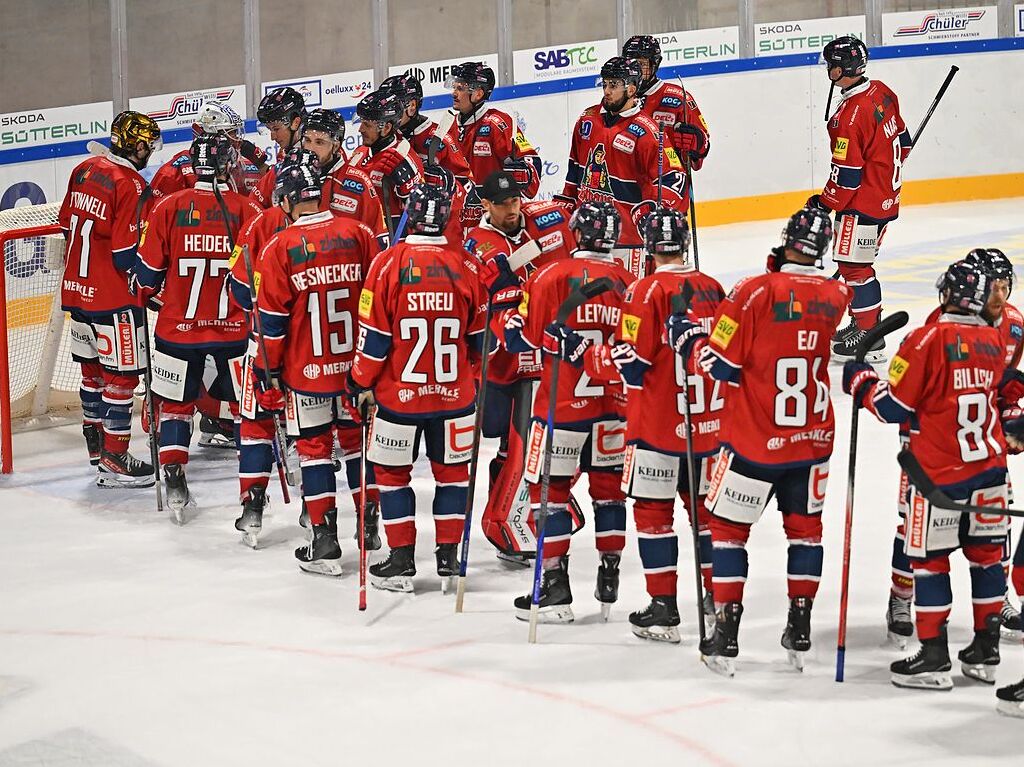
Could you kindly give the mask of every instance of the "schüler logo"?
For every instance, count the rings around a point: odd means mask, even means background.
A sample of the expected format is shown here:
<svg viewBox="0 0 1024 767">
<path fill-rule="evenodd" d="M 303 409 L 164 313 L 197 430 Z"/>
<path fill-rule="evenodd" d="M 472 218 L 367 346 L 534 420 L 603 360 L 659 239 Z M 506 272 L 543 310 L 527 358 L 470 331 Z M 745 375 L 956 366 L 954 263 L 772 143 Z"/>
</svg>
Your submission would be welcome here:
<svg viewBox="0 0 1024 767">
<path fill-rule="evenodd" d="M 979 10 L 963 11 L 952 10 L 944 12 L 931 12 L 924 16 L 919 24 L 898 27 L 893 37 L 907 37 L 924 35 L 931 32 L 961 31 L 968 28 L 971 23 L 980 20 L 985 14 L 986 10 Z"/>
<path fill-rule="evenodd" d="M 544 71 L 554 68 L 563 69 L 568 67 L 579 66 L 598 63 L 596 45 L 583 45 L 569 48 L 563 47 L 537 51 L 534 55 L 534 71 Z"/>
<path fill-rule="evenodd" d="M 225 89 L 213 92 L 192 92 L 178 95 L 174 97 L 167 109 L 148 112 L 150 117 L 159 122 L 181 117 L 197 115 L 208 100 L 228 101 L 234 93 L 234 89 Z"/>
</svg>

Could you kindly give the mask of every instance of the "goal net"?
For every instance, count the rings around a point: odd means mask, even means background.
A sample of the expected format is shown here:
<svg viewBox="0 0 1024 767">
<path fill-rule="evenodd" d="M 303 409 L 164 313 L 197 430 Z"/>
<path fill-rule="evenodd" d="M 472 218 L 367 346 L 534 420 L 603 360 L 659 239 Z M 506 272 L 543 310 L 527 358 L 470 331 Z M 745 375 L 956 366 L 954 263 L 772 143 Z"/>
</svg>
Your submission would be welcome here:
<svg viewBox="0 0 1024 767">
<path fill-rule="evenodd" d="M 64 241 L 57 224 L 59 203 L 16 207 L 0 212 L 0 242 L 3 248 L 3 269 L 0 275 L 0 298 L 3 302 L 0 312 L 0 353 L 0 382 L 0 449 L 3 471 L 10 471 L 11 458 L 10 437 L 15 419 L 38 418 L 78 407 L 79 366 L 71 360 L 66 318 L 60 307 L 60 284 L 63 271 Z"/>
</svg>

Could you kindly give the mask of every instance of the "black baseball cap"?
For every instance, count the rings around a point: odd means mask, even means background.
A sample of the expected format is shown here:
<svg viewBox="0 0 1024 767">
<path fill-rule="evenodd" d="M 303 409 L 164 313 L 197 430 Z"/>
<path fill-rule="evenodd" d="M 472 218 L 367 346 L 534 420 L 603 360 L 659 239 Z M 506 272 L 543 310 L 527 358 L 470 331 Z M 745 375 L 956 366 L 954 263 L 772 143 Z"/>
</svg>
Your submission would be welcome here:
<svg viewBox="0 0 1024 767">
<path fill-rule="evenodd" d="M 493 203 L 500 203 L 506 200 L 520 195 L 524 187 L 516 182 L 512 174 L 503 170 L 497 170 L 490 174 L 481 186 L 480 197 Z"/>
</svg>

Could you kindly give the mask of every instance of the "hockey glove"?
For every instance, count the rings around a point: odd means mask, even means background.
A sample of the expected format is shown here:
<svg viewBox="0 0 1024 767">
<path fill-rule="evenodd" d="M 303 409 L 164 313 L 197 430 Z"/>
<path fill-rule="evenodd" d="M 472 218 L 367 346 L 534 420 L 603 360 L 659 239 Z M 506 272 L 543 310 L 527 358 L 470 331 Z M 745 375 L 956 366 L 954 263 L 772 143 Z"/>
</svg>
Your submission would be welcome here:
<svg viewBox="0 0 1024 767">
<path fill-rule="evenodd" d="M 551 199 L 551 202 L 559 206 L 569 217 L 574 212 L 577 206 L 577 201 L 575 198 L 562 194 L 554 194 Z"/>
<path fill-rule="evenodd" d="M 675 312 L 670 315 L 666 321 L 667 339 L 670 347 L 685 360 L 690 358 L 694 346 L 699 340 L 708 338 L 708 335 L 700 324 L 693 321 L 685 313 Z"/>
<path fill-rule="evenodd" d="M 1015 369 L 1007 369 L 1004 373 L 1002 378 L 998 386 L 998 396 L 1000 401 L 1006 407 L 1014 407 L 1024 396 L 1024 373 Z"/>
<path fill-rule="evenodd" d="M 547 326 L 544 333 L 543 344 L 544 351 L 563 360 L 576 367 L 581 367 L 587 350 L 594 343 L 589 339 L 584 337 L 563 323 L 555 322 Z"/>
<path fill-rule="evenodd" d="M 375 404 L 375 399 L 372 389 L 364 387 L 355 382 L 350 373 L 346 380 L 346 387 L 345 400 L 354 419 L 360 422 L 366 417 L 369 411 Z"/>
<path fill-rule="evenodd" d="M 831 213 L 831 208 L 821 200 L 821 194 L 812 194 L 805 203 L 805 207 L 811 208 L 815 208 Z"/>
<path fill-rule="evenodd" d="M 634 225 L 639 232 L 643 232 L 643 222 L 649 215 L 653 213 L 656 208 L 656 202 L 649 200 L 644 200 L 631 207 L 631 218 Z"/>
<path fill-rule="evenodd" d="M 269 413 L 276 413 L 283 412 L 285 406 L 285 402 L 283 392 L 273 383 L 257 387 L 255 392 L 258 403 L 263 410 Z M 254 374 L 259 369 L 254 367 Z"/>
<path fill-rule="evenodd" d="M 526 159 L 507 157 L 503 163 L 503 170 L 511 174 L 514 180 L 519 186 L 524 188 L 529 186 L 534 176 L 534 168 Z"/>
<path fill-rule="evenodd" d="M 700 160 L 707 156 L 709 149 L 709 144 L 706 134 L 700 127 L 687 123 L 679 122 L 674 127 L 677 134 L 676 147 L 682 152 L 687 153 L 692 161 Z"/>
<path fill-rule="evenodd" d="M 1024 409 L 1016 405 L 1003 409 L 1000 416 L 1006 441 L 1010 454 L 1018 454 L 1024 451 Z"/>
<path fill-rule="evenodd" d="M 268 158 L 266 153 L 252 142 L 244 138 L 240 143 L 239 148 L 239 153 L 244 158 L 261 168 L 268 164 Z"/>
<path fill-rule="evenodd" d="M 784 249 L 781 245 L 771 249 L 766 261 L 766 272 L 771 273 L 778 272 L 781 268 L 784 262 Z"/>
<path fill-rule="evenodd" d="M 512 287 L 518 287 L 520 283 L 519 279 L 510 268 L 506 255 L 500 254 L 493 258 L 483 262 L 480 267 L 479 272 L 480 278 L 488 291 L 489 295 L 493 297 L 504 289 Z"/>
<path fill-rule="evenodd" d="M 872 365 L 865 362 L 858 362 L 854 360 L 848 360 L 845 364 L 843 370 L 842 387 L 844 392 L 852 396 L 856 407 L 862 406 L 871 386 L 880 380 Z"/>
</svg>

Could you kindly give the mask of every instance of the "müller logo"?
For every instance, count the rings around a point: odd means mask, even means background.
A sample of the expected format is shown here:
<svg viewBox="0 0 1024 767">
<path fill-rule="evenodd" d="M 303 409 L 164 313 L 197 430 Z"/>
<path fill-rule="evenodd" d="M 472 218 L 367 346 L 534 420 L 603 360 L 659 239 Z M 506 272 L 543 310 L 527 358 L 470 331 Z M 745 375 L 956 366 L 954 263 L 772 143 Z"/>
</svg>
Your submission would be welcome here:
<svg viewBox="0 0 1024 767">
<path fill-rule="evenodd" d="M 894 34 L 895 37 L 907 37 L 924 35 L 930 32 L 959 31 L 968 28 L 971 23 L 980 20 L 985 14 L 986 10 L 974 10 L 963 12 L 953 11 L 945 13 L 932 12 L 927 14 L 917 25 L 899 27 Z"/>
</svg>

